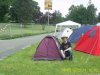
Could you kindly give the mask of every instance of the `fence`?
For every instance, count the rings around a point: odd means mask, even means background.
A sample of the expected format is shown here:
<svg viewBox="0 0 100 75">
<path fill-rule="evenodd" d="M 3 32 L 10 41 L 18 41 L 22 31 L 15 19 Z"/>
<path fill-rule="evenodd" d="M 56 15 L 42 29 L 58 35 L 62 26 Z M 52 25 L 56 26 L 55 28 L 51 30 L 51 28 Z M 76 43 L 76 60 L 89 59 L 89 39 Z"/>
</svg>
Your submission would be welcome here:
<svg viewBox="0 0 100 75">
<path fill-rule="evenodd" d="M 24 26 L 24 25 L 17 23 L 0 23 L 0 39 L 11 39 L 21 37 L 33 35 L 41 34 L 49 32 L 53 32 L 55 28 L 55 26 L 49 26 L 45 25 L 45 30 L 42 29 L 43 26 L 38 24 L 29 24 Z"/>
</svg>

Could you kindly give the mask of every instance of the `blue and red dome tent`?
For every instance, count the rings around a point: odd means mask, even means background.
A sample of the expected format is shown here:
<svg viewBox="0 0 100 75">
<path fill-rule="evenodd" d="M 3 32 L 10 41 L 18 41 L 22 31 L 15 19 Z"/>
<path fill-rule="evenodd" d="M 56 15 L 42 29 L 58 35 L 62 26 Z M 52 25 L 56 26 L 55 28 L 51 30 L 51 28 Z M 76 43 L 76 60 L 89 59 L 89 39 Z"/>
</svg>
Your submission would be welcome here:
<svg viewBox="0 0 100 75">
<path fill-rule="evenodd" d="M 89 30 L 82 36 L 81 36 L 79 40 L 76 44 L 75 50 L 76 50 L 88 53 L 94 55 L 100 55 L 100 26 L 95 26 Z"/>
<path fill-rule="evenodd" d="M 72 43 L 77 42 L 82 35 L 94 26 L 90 25 L 85 25 L 83 26 L 82 26 L 76 30 L 72 33 L 68 40 Z"/>
</svg>

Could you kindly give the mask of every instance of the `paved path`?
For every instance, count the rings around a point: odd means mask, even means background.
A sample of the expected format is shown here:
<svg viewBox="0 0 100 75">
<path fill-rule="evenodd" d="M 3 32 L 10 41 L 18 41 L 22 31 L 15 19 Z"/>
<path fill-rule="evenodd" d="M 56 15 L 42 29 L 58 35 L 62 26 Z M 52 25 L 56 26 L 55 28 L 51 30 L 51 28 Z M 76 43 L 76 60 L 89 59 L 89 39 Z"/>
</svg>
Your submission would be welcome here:
<svg viewBox="0 0 100 75">
<path fill-rule="evenodd" d="M 15 39 L 9 40 L 0 40 L 0 59 L 4 58 L 10 55 L 11 54 L 15 53 L 17 51 L 21 50 L 21 49 L 33 44 L 41 40 L 42 38 L 43 40 L 43 36 L 44 37 L 49 34 L 43 34 L 41 35 L 33 36 L 22 38 Z M 51 35 L 50 33 L 49 35 Z"/>
</svg>

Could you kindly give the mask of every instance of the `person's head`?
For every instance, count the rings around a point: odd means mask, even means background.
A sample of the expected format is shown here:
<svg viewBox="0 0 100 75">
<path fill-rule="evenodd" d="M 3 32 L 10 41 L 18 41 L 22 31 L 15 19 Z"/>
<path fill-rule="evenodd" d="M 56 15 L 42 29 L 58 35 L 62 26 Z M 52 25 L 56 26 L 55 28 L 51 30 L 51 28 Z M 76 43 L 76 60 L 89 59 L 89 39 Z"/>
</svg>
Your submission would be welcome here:
<svg viewBox="0 0 100 75">
<path fill-rule="evenodd" d="M 68 37 L 62 37 L 62 40 L 65 44 L 68 40 Z"/>
</svg>

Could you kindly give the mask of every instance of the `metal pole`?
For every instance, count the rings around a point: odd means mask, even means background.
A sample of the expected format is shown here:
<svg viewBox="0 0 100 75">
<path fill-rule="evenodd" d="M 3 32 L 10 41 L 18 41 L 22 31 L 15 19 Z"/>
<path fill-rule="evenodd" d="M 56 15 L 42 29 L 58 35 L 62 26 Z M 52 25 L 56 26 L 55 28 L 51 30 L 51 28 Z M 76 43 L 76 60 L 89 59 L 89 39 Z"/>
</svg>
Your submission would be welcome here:
<svg viewBox="0 0 100 75">
<path fill-rule="evenodd" d="M 9 32 L 10 38 L 12 38 L 11 27 L 13 25 L 9 24 Z"/>
<path fill-rule="evenodd" d="M 49 8 L 48 10 L 48 28 L 49 26 Z M 49 34 L 49 29 L 48 32 Z"/>
<path fill-rule="evenodd" d="M 56 25 L 54 36 L 55 36 L 57 32 L 57 27 L 59 26 Z"/>
<path fill-rule="evenodd" d="M 20 30 L 21 28 L 21 32 L 22 36 L 24 35 L 23 30 L 23 24 L 21 22 L 20 28 L 21 26 Z"/>
<path fill-rule="evenodd" d="M 32 22 L 32 34 L 34 34 L 34 27 Z"/>
<path fill-rule="evenodd" d="M 48 27 L 49 25 L 49 8 L 48 10 Z"/>
</svg>

